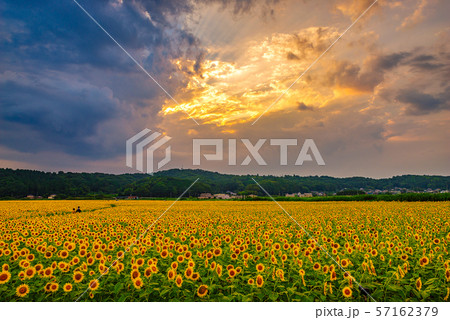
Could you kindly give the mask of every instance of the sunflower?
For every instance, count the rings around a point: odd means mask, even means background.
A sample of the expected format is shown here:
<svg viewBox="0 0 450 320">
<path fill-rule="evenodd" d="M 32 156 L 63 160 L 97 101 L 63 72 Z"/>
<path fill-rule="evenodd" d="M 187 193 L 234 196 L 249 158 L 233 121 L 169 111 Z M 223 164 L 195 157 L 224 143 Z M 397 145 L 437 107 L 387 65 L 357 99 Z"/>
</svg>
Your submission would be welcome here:
<svg viewBox="0 0 450 320">
<path fill-rule="evenodd" d="M 141 278 L 139 277 L 135 279 L 134 278 L 133 283 L 134 287 L 139 290 L 140 289 L 141 289 L 144 283 L 143 282 Z"/>
<path fill-rule="evenodd" d="M 25 297 L 29 292 L 30 291 L 28 285 L 24 284 L 21 284 L 20 286 L 16 288 L 16 295 L 19 297 Z"/>
<path fill-rule="evenodd" d="M 166 250 L 162 250 L 160 254 L 160 256 L 164 259 L 168 257 L 168 251 Z"/>
<path fill-rule="evenodd" d="M 44 277 L 51 277 L 53 273 L 53 269 L 51 267 L 47 267 L 49 268 L 44 269 Z"/>
<path fill-rule="evenodd" d="M 158 273 L 158 269 L 155 264 L 150 266 L 152 273 Z"/>
<path fill-rule="evenodd" d="M 420 266 L 423 266 L 421 267 L 428 265 L 429 263 L 429 258 L 425 256 L 421 258 L 420 261 Z"/>
<path fill-rule="evenodd" d="M 263 272 L 265 268 L 263 264 L 261 263 L 260 263 L 256 265 L 256 268 L 257 272 Z"/>
<path fill-rule="evenodd" d="M 284 278 L 284 271 L 282 269 L 278 269 L 276 272 L 277 277 L 279 277 L 282 281 L 286 280 Z"/>
<path fill-rule="evenodd" d="M 50 283 L 49 290 L 50 288 L 50 292 L 56 292 L 58 290 L 59 286 L 59 284 L 54 282 L 52 283 Z"/>
<path fill-rule="evenodd" d="M 149 278 L 152 274 L 151 268 L 149 267 L 147 267 L 144 272 L 144 276 L 147 278 Z"/>
<path fill-rule="evenodd" d="M 141 274 L 140 273 L 137 269 L 134 269 L 130 274 L 131 279 L 135 279 L 139 277 L 140 277 Z"/>
<path fill-rule="evenodd" d="M 230 269 L 229 268 L 228 273 L 231 278 L 234 278 L 236 276 L 237 272 L 235 269 Z"/>
<path fill-rule="evenodd" d="M 415 282 L 415 283 L 417 290 L 418 290 L 420 291 L 422 287 L 422 282 L 420 276 Z"/>
<path fill-rule="evenodd" d="M 63 288 L 64 292 L 68 292 L 72 291 L 72 289 L 73 287 L 71 283 L 67 283 L 65 284 L 64 284 Z"/>
<path fill-rule="evenodd" d="M 177 286 L 177 287 L 181 287 L 183 282 L 183 280 L 181 276 L 182 275 L 177 275 L 176 280 L 175 278 L 175 282 Z"/>
<path fill-rule="evenodd" d="M 349 261 L 347 259 L 343 259 L 342 261 L 341 259 L 341 264 L 343 268 L 345 268 L 349 265 Z"/>
<path fill-rule="evenodd" d="M 59 252 L 59 256 L 64 259 L 65 258 L 67 258 L 69 254 L 68 253 L 66 250 L 62 250 Z"/>
<path fill-rule="evenodd" d="M 335 281 L 337 279 L 337 275 L 335 271 L 331 271 L 330 274 L 330 281 Z"/>
<path fill-rule="evenodd" d="M 250 278 L 250 280 L 249 278 L 247 282 L 249 285 L 253 285 L 255 283 L 254 279 Z"/>
<path fill-rule="evenodd" d="M 192 278 L 190 279 L 195 281 L 199 279 L 200 278 L 200 274 L 198 272 L 194 272 L 191 277 Z"/>
<path fill-rule="evenodd" d="M 176 276 L 176 271 L 174 269 L 170 269 L 167 274 L 168 280 L 173 280 Z"/>
<path fill-rule="evenodd" d="M 321 268 L 321 267 L 320 263 L 317 263 L 317 262 L 313 265 L 313 269 L 316 271 L 320 270 Z"/>
<path fill-rule="evenodd" d="M 2 271 L 0 274 L 0 284 L 2 284 L 6 283 L 10 280 L 11 276 L 12 275 L 8 272 L 10 271 Z"/>
<path fill-rule="evenodd" d="M 27 268 L 30 264 L 27 260 L 23 260 L 21 261 L 20 261 L 19 265 L 23 268 Z"/>
<path fill-rule="evenodd" d="M 264 282 L 264 280 L 262 276 L 260 275 L 259 274 L 256 278 L 256 284 L 258 288 L 259 286 L 259 288 L 263 286 Z"/>
<path fill-rule="evenodd" d="M 208 293 L 208 286 L 206 285 L 201 285 L 197 290 L 197 295 L 202 298 L 203 297 L 207 295 Z"/>
<path fill-rule="evenodd" d="M 91 280 L 89 285 L 89 289 L 91 289 L 93 291 L 97 290 L 99 286 L 99 284 L 98 280 Z"/>
<path fill-rule="evenodd" d="M 193 273 L 194 273 L 192 268 L 188 267 L 185 271 L 184 274 L 186 278 L 190 279 Z"/>
<path fill-rule="evenodd" d="M 75 272 L 73 275 L 73 279 L 75 283 L 78 283 L 82 281 L 84 277 L 84 274 L 80 272 Z"/>
<path fill-rule="evenodd" d="M 217 257 L 221 255 L 222 253 L 222 249 L 220 248 L 215 248 L 214 251 L 213 250 L 215 256 Z"/>
<path fill-rule="evenodd" d="M 171 264 L 171 268 L 175 270 L 178 268 L 178 263 L 175 261 L 174 260 Z"/>
<path fill-rule="evenodd" d="M 51 283 L 47 283 L 44 287 L 45 292 L 47 293 L 51 292 L 51 287 L 50 289 Z"/>
<path fill-rule="evenodd" d="M 36 273 L 36 269 L 33 267 L 28 267 L 25 271 L 25 277 L 30 279 L 33 278 Z"/>
<path fill-rule="evenodd" d="M 95 257 L 96 260 L 99 260 L 103 258 L 103 254 L 101 252 L 97 252 L 94 257 Z"/>
<path fill-rule="evenodd" d="M 342 290 L 342 292 L 345 298 L 348 298 L 352 296 L 352 290 L 348 287 L 344 287 Z"/>
<path fill-rule="evenodd" d="M 26 275 L 25 277 L 25 273 L 24 271 L 20 271 L 18 274 L 18 278 L 23 281 L 24 279 L 25 281 Z"/>
</svg>

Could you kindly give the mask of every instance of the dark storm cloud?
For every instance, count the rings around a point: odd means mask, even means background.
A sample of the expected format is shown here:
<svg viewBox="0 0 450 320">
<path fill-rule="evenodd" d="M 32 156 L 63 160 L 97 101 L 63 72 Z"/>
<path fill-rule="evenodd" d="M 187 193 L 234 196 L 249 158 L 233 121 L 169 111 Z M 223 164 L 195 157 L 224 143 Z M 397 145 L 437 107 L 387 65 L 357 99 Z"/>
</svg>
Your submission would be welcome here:
<svg viewBox="0 0 450 320">
<path fill-rule="evenodd" d="M 300 58 L 298 56 L 291 52 L 288 52 L 287 55 L 287 59 L 290 60 L 300 60 Z"/>
<path fill-rule="evenodd" d="M 444 92 L 435 96 L 430 94 L 422 93 L 416 90 L 408 89 L 401 90 L 396 97 L 398 101 L 407 105 L 407 109 L 406 113 L 412 115 L 422 115 L 440 111 L 443 110 L 450 110 L 450 101 L 449 103 L 450 94 L 449 93 L 450 87 L 447 87 Z"/>
<path fill-rule="evenodd" d="M 108 88 L 99 88 L 92 85 L 58 77 L 52 79 L 26 78 L 16 74 L 3 74 L 0 83 L 0 122 L 4 128 L 9 128 L 13 131 L 0 136 L 0 142 L 8 147 L 21 151 L 39 151 L 43 144 L 29 144 L 31 138 L 40 138 L 44 145 L 54 144 L 58 149 L 81 155 L 91 155 L 95 149 L 85 140 L 95 134 L 100 123 L 111 118 L 116 114 L 119 104 Z M 24 139 L 21 144 L 19 137 Z"/>
<path fill-rule="evenodd" d="M 124 141 L 141 128 L 134 125 L 158 126 L 158 113 L 167 97 L 157 85 L 142 72 L 133 62 L 72 0 L 26 1 L 0 0 L 0 146 L 5 146 L 13 150 L 34 152 L 51 151 L 73 153 L 95 159 L 122 154 Z M 153 0 L 115 1 L 99 0 L 93 1 L 79 0 L 80 4 L 166 89 L 173 95 L 186 84 L 190 76 L 201 73 L 205 52 L 198 39 L 185 28 L 184 14 L 191 14 L 198 4 L 222 3 L 223 7 L 237 15 L 248 13 L 257 2 L 236 0 L 230 1 L 208 0 L 197 2 L 181 0 Z M 179 72 L 173 62 L 179 59 L 189 59 L 195 62 L 192 70 Z M 267 0 L 261 7 L 268 10 L 278 1 Z M 105 125 L 109 130 L 116 125 L 113 131 L 104 132 Z M 105 139 L 114 140 L 104 143 Z"/>
<path fill-rule="evenodd" d="M 385 73 L 401 65 L 411 54 L 407 52 L 401 52 L 392 54 L 373 56 L 368 58 L 361 67 L 357 64 L 347 61 L 341 61 L 336 63 L 328 74 L 328 85 L 335 85 L 346 88 L 352 88 L 363 91 L 371 92 L 379 84 L 384 80 Z"/>
<path fill-rule="evenodd" d="M 97 158 L 102 158 L 120 150 L 116 148 L 107 150 L 95 142 L 99 127 L 109 120 L 121 117 L 131 107 L 152 109 L 145 112 L 154 115 L 160 110 L 164 94 L 120 49 L 111 39 L 80 10 L 73 1 L 43 1 L 39 2 L 1 1 L 0 6 L 1 17 L 0 48 L 2 54 L 0 58 L 0 117 L 1 131 L 0 144 L 19 151 L 57 150 Z M 172 93 L 185 83 L 183 77 L 168 79 L 176 70 L 169 60 L 184 57 L 196 59 L 200 65 L 204 56 L 197 39 L 170 18 L 192 10 L 190 2 L 178 0 L 164 1 L 126 1 L 122 4 L 112 1 L 79 1 L 90 14 L 127 50 Z M 128 137 L 124 136 L 116 144 L 121 144 Z M 157 102 L 149 105 L 152 100 Z"/>
<path fill-rule="evenodd" d="M 440 63 L 436 57 L 432 55 L 426 54 L 422 54 L 417 56 L 416 56 L 409 60 L 409 64 L 413 67 L 417 69 L 426 70 L 433 70 L 438 69 L 444 66 L 444 64 Z"/>
<path fill-rule="evenodd" d="M 254 7 L 258 6 L 261 13 L 263 17 L 273 16 L 275 11 L 274 10 L 274 6 L 280 2 L 280 0 L 267 0 L 263 1 L 259 0 L 203 0 L 202 2 L 208 4 L 219 3 L 225 8 L 230 8 L 234 15 L 246 14 L 250 12 Z"/>
<path fill-rule="evenodd" d="M 402 52 L 374 55 L 366 59 L 362 65 L 348 61 L 338 61 L 330 69 L 325 85 L 332 86 L 336 85 L 345 88 L 353 88 L 361 91 L 372 92 L 376 86 L 383 82 L 385 74 L 399 67 L 406 67 L 413 71 L 420 72 L 426 72 L 430 71 L 437 72 L 433 75 L 438 79 L 449 76 L 445 72 L 450 66 L 448 58 L 443 55 L 421 54 L 418 49 L 417 51 Z"/>
<path fill-rule="evenodd" d="M 73 63 L 80 64 L 84 63 L 94 65 L 98 68 L 116 68 L 120 70 L 127 66 L 134 68 L 133 64 L 102 31 L 76 5 L 73 1 L 45 1 L 37 3 L 32 2 L 8 1 L 3 5 L 2 17 L 5 21 L 6 28 L 3 32 L 8 34 L 8 41 L 2 41 L 3 50 L 14 50 L 16 54 L 9 62 L 38 61 L 50 66 Z M 197 45 L 197 40 L 191 34 L 171 25 L 165 15 L 178 13 L 189 10 L 183 1 L 168 1 L 154 2 L 127 1 L 120 5 L 112 5 L 113 1 L 79 1 L 89 11 L 97 21 L 127 49 L 131 51 L 145 48 L 150 51 L 149 56 L 142 61 L 147 67 L 156 68 L 159 60 L 181 56 L 183 51 L 192 50 L 190 46 Z M 145 8 L 151 18 L 145 17 Z M 171 43 L 176 41 L 177 45 Z"/>
<path fill-rule="evenodd" d="M 315 109 L 311 106 L 306 105 L 304 102 L 299 102 L 297 106 L 297 109 L 301 111 L 312 111 Z"/>
<path fill-rule="evenodd" d="M 398 52 L 400 53 L 395 53 L 386 55 L 382 55 L 378 56 L 371 62 L 372 66 L 372 69 L 376 69 L 378 68 L 384 70 L 390 70 L 396 67 L 408 57 L 412 54 L 408 52 Z"/>
</svg>

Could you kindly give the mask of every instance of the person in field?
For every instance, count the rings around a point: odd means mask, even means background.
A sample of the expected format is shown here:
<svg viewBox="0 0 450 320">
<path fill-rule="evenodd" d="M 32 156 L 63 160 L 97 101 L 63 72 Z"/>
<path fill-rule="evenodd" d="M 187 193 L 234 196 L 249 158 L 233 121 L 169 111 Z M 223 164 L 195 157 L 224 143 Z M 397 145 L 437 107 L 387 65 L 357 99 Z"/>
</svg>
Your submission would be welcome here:
<svg viewBox="0 0 450 320">
<path fill-rule="evenodd" d="M 81 211 L 80 207 L 79 205 L 76 211 L 76 213 L 80 213 Z"/>
</svg>

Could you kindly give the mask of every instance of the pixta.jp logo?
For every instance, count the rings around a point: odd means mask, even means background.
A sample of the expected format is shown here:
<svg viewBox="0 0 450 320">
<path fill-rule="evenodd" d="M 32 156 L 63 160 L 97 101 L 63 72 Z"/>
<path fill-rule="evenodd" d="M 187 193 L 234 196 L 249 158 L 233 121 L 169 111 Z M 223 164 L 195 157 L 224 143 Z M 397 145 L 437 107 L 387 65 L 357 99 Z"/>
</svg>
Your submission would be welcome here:
<svg viewBox="0 0 450 320">
<path fill-rule="evenodd" d="M 134 168 L 141 172 L 151 173 L 154 172 L 154 155 L 155 151 L 168 142 L 172 138 L 166 135 L 162 136 L 159 140 L 156 139 L 162 135 L 160 132 L 154 132 L 150 134 L 151 130 L 146 128 L 126 141 L 126 165 L 131 168 Z M 157 163 L 157 170 L 158 170 L 171 161 L 171 147 L 167 146 L 165 150 L 165 157 Z M 144 170 L 144 162 L 145 158 L 147 160 Z M 133 161 L 133 155 L 135 155 L 136 161 Z"/>
</svg>

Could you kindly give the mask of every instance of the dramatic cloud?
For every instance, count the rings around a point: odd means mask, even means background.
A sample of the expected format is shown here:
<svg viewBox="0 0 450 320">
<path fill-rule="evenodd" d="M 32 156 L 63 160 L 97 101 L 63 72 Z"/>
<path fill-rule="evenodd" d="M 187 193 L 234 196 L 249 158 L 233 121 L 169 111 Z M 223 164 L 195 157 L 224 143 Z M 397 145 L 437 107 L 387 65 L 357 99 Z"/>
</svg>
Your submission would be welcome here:
<svg viewBox="0 0 450 320">
<path fill-rule="evenodd" d="M 126 140 L 146 127 L 172 136 L 172 161 L 167 167 L 192 167 L 192 138 L 249 138 L 253 143 L 262 138 L 314 138 L 327 166 L 279 167 L 270 165 L 266 168 L 230 166 L 216 163 L 205 164 L 205 169 L 242 173 L 357 175 L 382 176 L 405 173 L 427 173 L 448 174 L 449 150 L 440 147 L 448 141 L 450 60 L 450 34 L 447 13 L 450 9 L 450 2 L 441 0 L 378 1 L 329 51 L 324 52 L 373 1 L 369 0 L 304 1 L 284 0 L 207 0 L 195 1 L 173 0 L 107 0 L 78 2 L 180 103 L 173 102 L 73 1 L 42 1 L 38 3 L 0 0 L 0 166 L 25 167 L 50 170 L 129 171 L 124 164 L 124 145 Z M 269 163 L 277 163 L 278 152 L 274 146 L 263 152 Z M 196 125 L 183 111 L 188 111 L 201 125 Z M 250 124 L 264 112 L 263 116 L 254 126 Z M 238 149 L 239 157 L 245 157 L 245 150 Z M 294 148 L 288 159 L 296 156 Z M 417 148 L 425 151 L 417 155 Z"/>
<path fill-rule="evenodd" d="M 413 6 L 416 8 L 413 13 L 409 16 L 405 18 L 401 25 L 401 28 L 411 28 L 415 26 L 424 20 L 424 12 L 427 6 L 430 1 L 428 0 L 419 0 L 416 5 L 417 6 Z"/>
<path fill-rule="evenodd" d="M 416 90 L 407 89 L 401 90 L 397 96 L 397 100 L 408 105 L 407 114 L 418 115 L 422 115 L 443 110 L 450 110 L 450 87 L 447 87 L 444 92 L 435 97 L 432 95 L 419 92 Z"/>
</svg>

